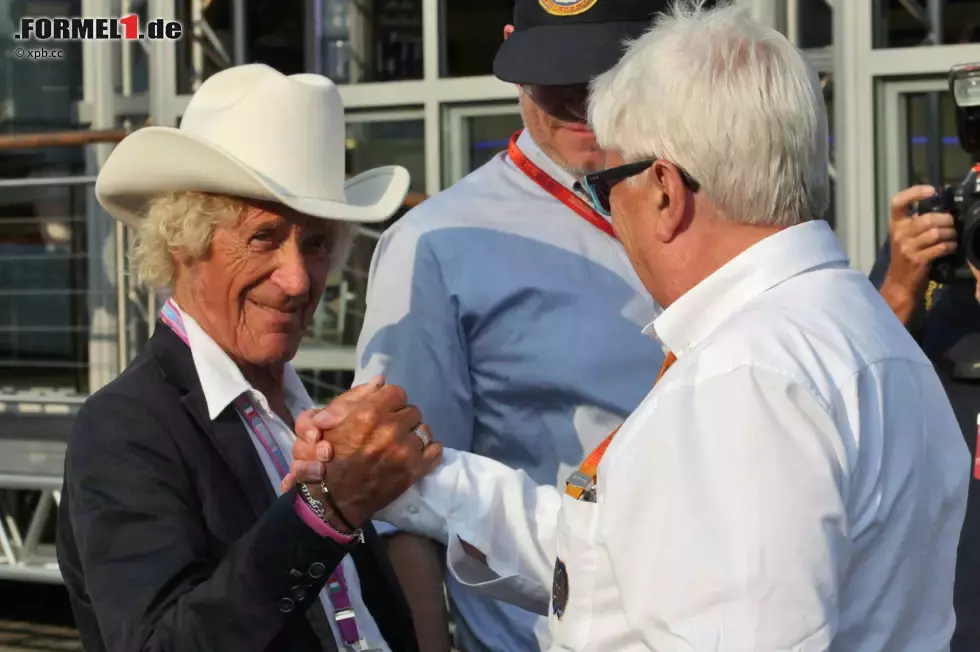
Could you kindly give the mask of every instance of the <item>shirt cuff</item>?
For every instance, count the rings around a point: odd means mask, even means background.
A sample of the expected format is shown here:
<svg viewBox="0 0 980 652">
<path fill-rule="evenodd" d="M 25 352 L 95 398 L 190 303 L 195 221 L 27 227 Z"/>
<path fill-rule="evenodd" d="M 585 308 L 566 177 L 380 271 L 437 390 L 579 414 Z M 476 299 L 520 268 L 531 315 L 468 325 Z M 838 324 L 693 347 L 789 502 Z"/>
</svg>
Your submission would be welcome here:
<svg viewBox="0 0 980 652">
<path fill-rule="evenodd" d="M 354 541 L 354 537 L 339 532 L 330 526 L 327 522 L 320 518 L 305 501 L 299 493 L 296 493 L 294 505 L 297 515 L 311 528 L 322 537 L 328 537 L 341 544 L 348 545 Z"/>
</svg>

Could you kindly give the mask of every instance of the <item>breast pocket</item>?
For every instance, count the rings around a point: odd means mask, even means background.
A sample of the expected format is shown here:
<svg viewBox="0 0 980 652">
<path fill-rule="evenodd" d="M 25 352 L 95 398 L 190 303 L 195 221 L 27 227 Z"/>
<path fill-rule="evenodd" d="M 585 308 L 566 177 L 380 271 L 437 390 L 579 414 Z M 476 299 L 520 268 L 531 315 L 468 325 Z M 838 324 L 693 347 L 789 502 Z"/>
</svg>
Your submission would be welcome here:
<svg viewBox="0 0 980 652">
<path fill-rule="evenodd" d="M 580 652 L 587 645 L 592 627 L 598 552 L 597 544 L 597 528 L 599 507 L 596 503 L 580 502 L 565 494 L 559 518 L 557 542 L 557 557 L 554 571 L 550 617 L 552 636 L 559 649 Z"/>
</svg>

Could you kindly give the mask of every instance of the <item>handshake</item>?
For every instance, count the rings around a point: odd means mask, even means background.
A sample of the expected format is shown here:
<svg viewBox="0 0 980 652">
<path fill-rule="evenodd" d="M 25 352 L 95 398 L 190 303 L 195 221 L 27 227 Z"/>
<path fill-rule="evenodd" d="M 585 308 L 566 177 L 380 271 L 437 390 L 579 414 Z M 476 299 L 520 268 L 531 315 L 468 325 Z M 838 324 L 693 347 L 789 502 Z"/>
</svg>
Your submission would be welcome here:
<svg viewBox="0 0 980 652">
<path fill-rule="evenodd" d="M 408 404 L 404 390 L 397 386 L 386 384 L 382 375 L 341 395 L 324 408 L 306 411 L 297 418 L 295 426 L 297 437 L 292 450 L 294 460 L 280 487 L 284 493 L 300 483 L 308 483 L 308 489 L 315 499 L 322 501 L 321 481 L 328 490 L 340 515 L 327 511 L 326 518 L 332 527 L 341 532 L 350 532 L 348 524 L 359 527 L 411 487 L 414 483 L 434 470 L 442 459 L 442 445 L 432 441 L 432 434 L 417 408 Z"/>
</svg>

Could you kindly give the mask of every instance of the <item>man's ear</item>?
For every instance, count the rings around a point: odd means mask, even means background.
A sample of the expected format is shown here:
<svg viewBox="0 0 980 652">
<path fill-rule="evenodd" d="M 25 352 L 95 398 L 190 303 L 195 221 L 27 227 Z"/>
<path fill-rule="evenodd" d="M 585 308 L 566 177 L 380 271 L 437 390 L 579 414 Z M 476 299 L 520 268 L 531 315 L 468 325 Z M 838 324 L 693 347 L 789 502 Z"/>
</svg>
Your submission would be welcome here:
<svg viewBox="0 0 980 652">
<path fill-rule="evenodd" d="M 659 239 L 665 243 L 669 242 L 681 231 L 685 228 L 684 220 L 689 198 L 684 184 L 676 167 L 665 161 L 657 160 L 647 172 L 648 182 L 652 188 L 651 196 L 657 215 L 655 230 Z"/>
<path fill-rule="evenodd" d="M 504 26 L 503 33 L 503 37 L 506 41 L 513 32 L 514 32 L 515 28 L 513 24 L 509 24 Z"/>
</svg>

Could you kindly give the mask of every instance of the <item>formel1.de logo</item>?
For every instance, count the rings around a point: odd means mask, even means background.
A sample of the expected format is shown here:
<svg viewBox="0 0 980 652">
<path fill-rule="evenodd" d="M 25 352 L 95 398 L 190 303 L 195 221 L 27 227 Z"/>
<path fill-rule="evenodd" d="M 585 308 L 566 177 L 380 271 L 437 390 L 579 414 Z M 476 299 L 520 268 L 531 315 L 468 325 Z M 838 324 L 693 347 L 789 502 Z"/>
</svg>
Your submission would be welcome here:
<svg viewBox="0 0 980 652">
<path fill-rule="evenodd" d="M 183 28 L 180 22 L 158 18 L 148 21 L 142 30 L 138 15 L 132 14 L 121 17 L 51 17 L 43 16 L 23 17 L 20 21 L 20 32 L 14 35 L 15 40 L 45 41 L 128 40 L 176 40 L 182 38 Z"/>
</svg>

